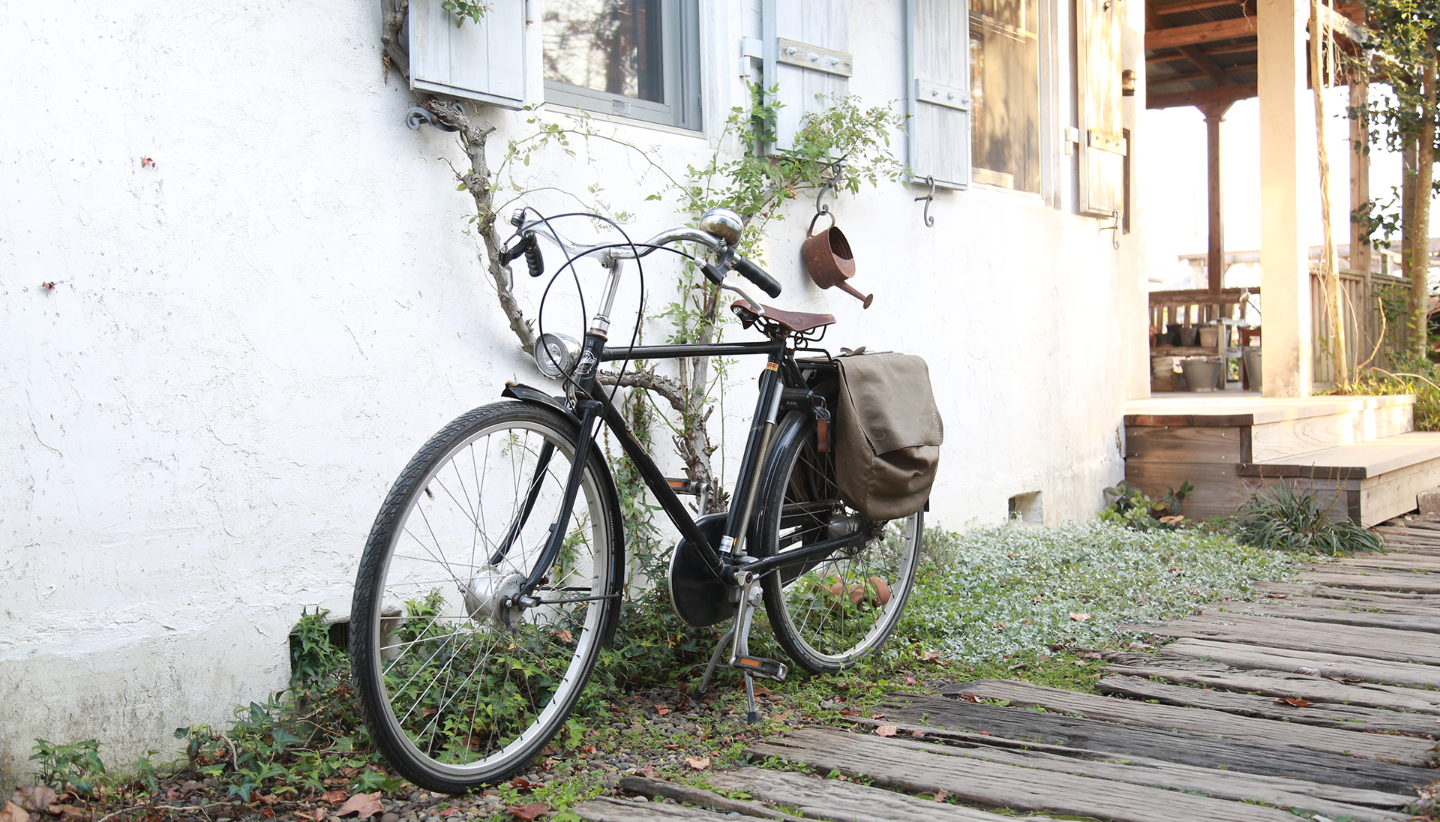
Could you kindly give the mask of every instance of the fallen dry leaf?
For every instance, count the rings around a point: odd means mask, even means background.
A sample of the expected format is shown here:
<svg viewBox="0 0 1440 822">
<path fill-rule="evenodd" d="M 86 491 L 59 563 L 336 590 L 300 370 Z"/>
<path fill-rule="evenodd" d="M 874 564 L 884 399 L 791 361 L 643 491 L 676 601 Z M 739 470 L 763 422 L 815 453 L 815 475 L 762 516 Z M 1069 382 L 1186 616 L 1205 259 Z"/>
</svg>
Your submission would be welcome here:
<svg viewBox="0 0 1440 822">
<path fill-rule="evenodd" d="M 1073 663 L 1075 666 L 1084 667 L 1088 666 L 1089 662 L 1085 660 L 1074 660 Z"/>
<path fill-rule="evenodd" d="M 90 819 L 90 814 L 84 809 L 67 804 L 59 804 L 57 805 L 52 805 L 46 808 L 46 813 L 60 816 L 63 822 L 79 822 Z"/>
<path fill-rule="evenodd" d="M 10 801 L 26 811 L 39 811 L 56 802 L 56 794 L 54 790 L 44 784 L 15 789 Z"/>
<path fill-rule="evenodd" d="M 661 716 L 668 715 L 671 711 L 670 707 L 664 706 L 658 706 L 656 709 L 656 713 Z"/>
<path fill-rule="evenodd" d="M 1265 596 L 1266 598 L 1279 599 L 1284 599 L 1288 598 L 1288 595 L 1282 594 L 1267 593 Z"/>
<path fill-rule="evenodd" d="M 297 816 L 302 819 L 312 822 L 322 822 L 328 815 L 328 810 L 321 808 L 315 808 L 297 812 Z"/>
<path fill-rule="evenodd" d="M 942 788 L 937 791 L 933 796 L 934 801 L 940 802 L 944 802 L 948 796 L 948 791 Z"/>
<path fill-rule="evenodd" d="M 960 693 L 959 698 L 965 701 L 973 703 L 979 703 L 980 701 L 979 697 L 974 694 L 966 693 L 961 695 Z"/>
<path fill-rule="evenodd" d="M 653 779 L 657 776 L 652 764 L 647 764 L 643 768 L 636 770 L 637 774 Z"/>
<path fill-rule="evenodd" d="M 871 716 L 872 719 L 881 719 L 886 717 L 885 713 L 881 712 L 874 712 Z"/>
<path fill-rule="evenodd" d="M 506 808 L 508 812 L 518 818 L 527 822 L 532 822 L 540 816 L 550 811 L 549 807 L 541 803 L 534 803 L 523 806 Z"/>
<path fill-rule="evenodd" d="M 877 727 L 874 732 L 877 735 L 883 737 L 893 737 L 897 735 L 898 731 L 898 726 L 891 724 L 885 724 Z"/>
<path fill-rule="evenodd" d="M 366 818 L 384 813 L 385 811 L 379 800 L 380 791 L 370 793 L 360 793 L 352 796 L 334 813 L 338 816 L 343 817 L 353 813 L 361 818 Z"/>
<path fill-rule="evenodd" d="M 348 797 L 347 791 L 338 789 L 327 792 L 321 796 L 321 800 L 333 804 L 338 804 L 344 802 Z"/>
<path fill-rule="evenodd" d="M 925 732 L 922 730 L 916 729 L 911 732 L 912 737 L 917 738 L 922 738 L 925 736 Z"/>
<path fill-rule="evenodd" d="M 539 783 L 533 782 L 523 777 L 516 777 L 509 782 L 510 785 L 518 790 L 528 790 L 539 787 Z"/>
<path fill-rule="evenodd" d="M 1083 622 L 1090 618 L 1090 614 L 1079 612 L 1069 612 L 1069 617 L 1072 621 Z"/>
<path fill-rule="evenodd" d="M 1078 655 L 1082 658 L 1087 659 L 1097 659 L 1097 660 L 1102 658 L 1102 654 L 1098 652 L 1083 652 Z"/>
<path fill-rule="evenodd" d="M 904 680 L 905 684 L 909 685 L 913 685 L 917 684 L 916 678 L 912 676 L 906 676 Z"/>
<path fill-rule="evenodd" d="M 0 808 L 0 822 L 28 822 L 29 816 L 29 812 L 13 802 L 7 802 L 2 810 Z"/>
<path fill-rule="evenodd" d="M 686 761 L 690 768 L 694 770 L 701 771 L 708 769 L 712 761 L 707 757 L 687 757 Z"/>
<path fill-rule="evenodd" d="M 1274 701 L 1278 704 L 1288 704 L 1296 707 L 1303 708 L 1310 707 L 1312 703 L 1306 700 L 1299 698 L 1278 698 Z"/>
</svg>

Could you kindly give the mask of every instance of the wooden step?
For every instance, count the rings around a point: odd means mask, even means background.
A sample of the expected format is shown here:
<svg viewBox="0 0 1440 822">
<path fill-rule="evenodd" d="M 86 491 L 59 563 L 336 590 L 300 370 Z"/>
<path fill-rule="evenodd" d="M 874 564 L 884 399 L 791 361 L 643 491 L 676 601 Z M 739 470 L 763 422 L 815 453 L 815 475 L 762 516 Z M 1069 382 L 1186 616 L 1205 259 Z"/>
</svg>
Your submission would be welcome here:
<svg viewBox="0 0 1440 822">
<path fill-rule="evenodd" d="M 1295 478 L 1340 480 L 1373 478 L 1426 462 L 1440 460 L 1440 432 L 1418 432 L 1412 431 L 1373 440 L 1339 445 L 1243 464 L 1237 469 L 1240 476 L 1275 478 Z"/>
<path fill-rule="evenodd" d="M 1346 397 L 1331 396 L 1296 399 L 1264 398 L 1168 398 L 1127 402 L 1125 420 L 1128 436 L 1147 428 L 1191 428 L 1232 429 L 1244 441 L 1245 461 L 1272 461 L 1290 455 L 1341 445 L 1370 441 L 1413 430 L 1413 395 Z"/>
<path fill-rule="evenodd" d="M 1416 507 L 1416 493 L 1440 485 L 1440 433 L 1413 433 L 1413 395 L 1374 397 L 1326 397 L 1299 399 L 1236 398 L 1156 399 L 1126 403 L 1126 481 L 1155 499 L 1188 481 L 1195 489 L 1183 503 L 1180 512 L 1193 519 L 1233 514 L 1260 486 L 1287 483 L 1306 495 L 1322 497 L 1332 516 L 1372 525 Z"/>
<path fill-rule="evenodd" d="M 1440 432 L 1409 432 L 1366 442 L 1325 448 L 1272 460 L 1241 464 L 1235 468 L 1239 478 L 1266 484 L 1285 483 L 1304 493 L 1320 496 L 1333 510 L 1333 516 L 1347 516 L 1366 525 L 1374 525 L 1416 508 L 1416 495 L 1440 484 Z"/>
</svg>

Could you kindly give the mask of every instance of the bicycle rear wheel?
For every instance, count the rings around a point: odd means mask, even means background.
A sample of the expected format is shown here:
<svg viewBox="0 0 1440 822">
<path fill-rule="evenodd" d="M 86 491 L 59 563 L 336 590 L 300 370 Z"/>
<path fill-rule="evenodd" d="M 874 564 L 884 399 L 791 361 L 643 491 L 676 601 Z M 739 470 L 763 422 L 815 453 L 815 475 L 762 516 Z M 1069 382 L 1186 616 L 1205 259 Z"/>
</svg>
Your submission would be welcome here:
<svg viewBox="0 0 1440 822">
<path fill-rule="evenodd" d="M 536 566 L 552 524 L 557 520 L 579 433 L 572 421 L 553 409 L 506 401 L 472 410 L 435 435 L 412 459 L 390 491 L 376 519 L 360 565 L 352 610 L 352 672 L 370 734 L 389 763 L 411 782 L 434 791 L 459 794 L 509 777 L 526 765 L 561 728 L 583 690 L 616 614 L 621 577 L 616 568 L 623 538 L 608 476 L 597 453 L 589 460 L 560 555 L 532 595 L 543 603 L 522 609 L 504 604 Z"/>
<path fill-rule="evenodd" d="M 923 531 L 923 512 L 918 512 L 905 519 L 888 522 L 862 544 L 798 566 L 774 572 L 761 579 L 766 612 L 777 640 L 794 662 L 813 673 L 833 673 L 850 667 L 882 646 L 896 627 L 914 584 Z M 756 549 L 761 556 L 769 556 L 872 526 L 841 501 L 835 479 L 833 454 L 816 451 L 814 423 L 807 417 L 793 413 L 783 424 L 767 473 L 772 479 L 767 487 Z"/>
</svg>

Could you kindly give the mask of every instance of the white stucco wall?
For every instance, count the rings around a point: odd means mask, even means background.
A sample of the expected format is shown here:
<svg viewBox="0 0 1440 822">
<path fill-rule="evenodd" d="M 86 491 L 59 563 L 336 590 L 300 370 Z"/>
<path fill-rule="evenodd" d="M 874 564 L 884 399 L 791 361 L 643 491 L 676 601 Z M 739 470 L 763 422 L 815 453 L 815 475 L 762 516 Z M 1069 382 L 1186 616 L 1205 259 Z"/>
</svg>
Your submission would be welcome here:
<svg viewBox="0 0 1440 822">
<path fill-rule="evenodd" d="M 0 786 L 25 765 L 32 739 L 100 739 L 106 761 L 121 766 L 149 748 L 169 749 L 173 727 L 229 719 L 231 705 L 265 697 L 287 681 L 286 634 L 304 606 L 346 614 L 359 552 L 379 501 L 402 465 L 429 434 L 463 410 L 494 400 L 504 379 L 538 382 L 495 307 L 465 227 L 470 201 L 451 175 L 463 156 L 449 135 L 402 126 L 412 96 L 380 73 L 378 3 L 81 1 L 11 6 L 0 34 L 0 94 L 12 115 L 0 120 L 0 572 Z M 1041 491 L 1046 522 L 1091 517 L 1122 472 L 1119 431 L 1142 306 L 1138 231 L 1113 250 L 1099 220 L 1074 216 L 1075 159 L 1048 140 L 1053 190 L 1047 200 L 984 189 L 938 195 L 927 230 L 913 192 L 895 184 L 835 206 L 859 262 L 856 285 L 877 295 L 873 309 L 808 283 L 797 263 L 809 202 L 773 228 L 767 259 L 786 290 L 778 305 L 838 315 L 826 345 L 914 351 L 928 358 L 948 432 L 930 522 L 954 529 L 1003 520 L 1011 495 Z M 744 99 L 739 38 L 758 35 L 758 4 L 704 0 L 707 137 L 620 125 L 615 132 L 676 173 L 703 160 L 728 109 Z M 640 236 L 679 221 L 664 204 L 641 201 L 660 184 L 623 150 L 533 165 L 535 184 L 604 185 L 607 202 L 634 211 Z M 903 98 L 901 2 L 852 0 L 853 91 L 871 105 Z M 1060 8 L 1051 95 L 1062 126 L 1074 124 L 1069 8 Z M 747 375 L 726 398 L 732 454 L 753 403 Z M 503 134 L 524 134 L 523 115 L 492 112 Z M 542 286 L 521 276 L 519 294 L 533 311 Z M 1141 63 L 1130 31 L 1125 64 Z M 649 285 L 658 294 L 670 279 L 656 271 Z"/>
</svg>

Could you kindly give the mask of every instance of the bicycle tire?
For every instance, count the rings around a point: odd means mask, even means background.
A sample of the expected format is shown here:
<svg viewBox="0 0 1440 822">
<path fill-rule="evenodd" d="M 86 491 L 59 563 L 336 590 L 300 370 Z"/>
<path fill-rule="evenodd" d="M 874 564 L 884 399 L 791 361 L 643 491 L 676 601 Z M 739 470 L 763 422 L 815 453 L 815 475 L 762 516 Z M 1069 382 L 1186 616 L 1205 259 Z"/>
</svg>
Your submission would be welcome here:
<svg viewBox="0 0 1440 822">
<path fill-rule="evenodd" d="M 774 571 L 761 580 L 766 613 L 776 640 L 797 665 L 814 673 L 834 673 L 850 667 L 880 648 L 895 630 L 913 588 L 923 535 L 923 511 L 886 524 L 879 534 L 859 547 L 793 568 Z M 800 413 L 791 413 L 783 423 L 766 472 L 768 481 L 754 551 L 762 557 L 832 537 L 832 528 L 871 526 L 841 501 L 835 479 L 833 454 L 817 452 L 814 421 Z"/>
<path fill-rule="evenodd" d="M 618 614 L 624 537 L 604 456 L 592 452 L 569 523 L 565 548 L 532 595 L 545 603 L 521 610 L 500 605 L 535 564 L 556 518 L 578 439 L 577 423 L 555 409 L 519 402 L 501 402 L 467 412 L 432 437 L 412 458 L 387 495 L 370 533 L 357 576 L 351 627 L 352 674 L 371 739 L 394 769 L 414 784 L 441 793 L 463 793 L 509 778 L 525 766 L 562 728 L 580 696 Z M 508 551 L 501 551 L 514 528 Z"/>
</svg>

